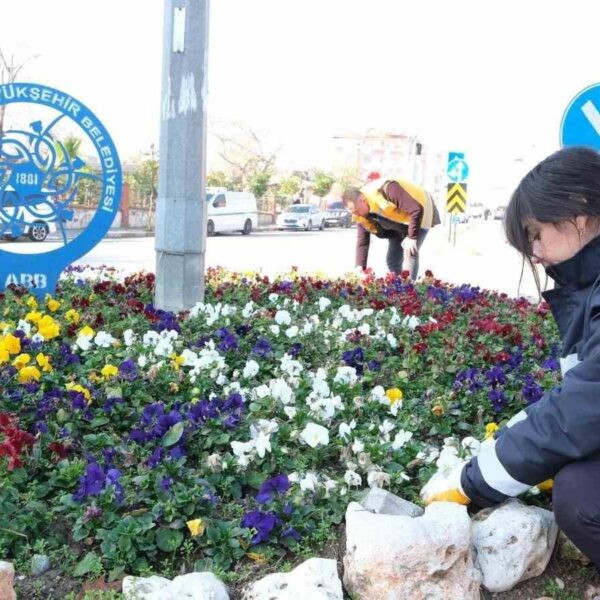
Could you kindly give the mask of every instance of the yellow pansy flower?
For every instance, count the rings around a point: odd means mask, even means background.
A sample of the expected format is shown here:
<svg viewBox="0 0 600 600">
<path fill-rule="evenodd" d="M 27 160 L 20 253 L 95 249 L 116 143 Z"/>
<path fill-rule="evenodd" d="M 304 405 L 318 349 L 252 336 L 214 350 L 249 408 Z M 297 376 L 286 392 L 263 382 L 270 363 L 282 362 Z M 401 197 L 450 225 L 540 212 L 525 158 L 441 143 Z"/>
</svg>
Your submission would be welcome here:
<svg viewBox="0 0 600 600">
<path fill-rule="evenodd" d="M 88 337 L 93 337 L 95 333 L 93 329 L 90 326 L 86 325 L 79 331 L 79 335 L 81 336 Z"/>
<path fill-rule="evenodd" d="M 26 305 L 35 310 L 37 308 L 38 304 L 36 298 L 33 296 L 29 296 L 26 301 Z"/>
<path fill-rule="evenodd" d="M 389 401 L 392 406 L 397 402 L 401 401 L 403 398 L 403 392 L 398 388 L 391 388 L 386 390 L 385 394 Z"/>
<path fill-rule="evenodd" d="M 258 553 L 254 552 L 250 552 L 246 554 L 251 560 L 259 564 L 263 564 L 267 562 L 265 555 Z"/>
<path fill-rule="evenodd" d="M 0 346 L 0 364 L 5 363 L 3 362 L 8 362 L 10 356 L 7 350 Z"/>
<path fill-rule="evenodd" d="M 26 366 L 21 368 L 18 374 L 18 381 L 21 383 L 29 383 L 33 381 L 39 381 L 41 374 L 39 370 L 34 366 Z"/>
<path fill-rule="evenodd" d="M 38 311 L 32 311 L 28 313 L 27 313 L 25 317 L 25 320 L 35 323 L 39 322 L 42 317 L 42 313 Z"/>
<path fill-rule="evenodd" d="M 8 328 L 9 326 L 10 328 L 10 323 L 9 323 L 5 321 L 0 321 L 0 332 L 2 332 Z"/>
<path fill-rule="evenodd" d="M 50 356 L 47 356 L 42 353 L 39 353 L 36 357 L 36 361 L 39 366 L 41 367 L 44 372 L 52 372 L 53 368 L 50 363 Z"/>
<path fill-rule="evenodd" d="M 12 364 L 19 370 L 21 369 L 30 362 L 31 358 L 29 354 L 24 353 L 19 355 L 14 359 L 14 360 Z"/>
<path fill-rule="evenodd" d="M 491 422 L 493 423 L 488 423 L 485 428 L 485 435 L 484 439 L 488 439 L 492 437 L 493 437 L 494 433 L 499 429 L 499 426 L 495 423 Z"/>
<path fill-rule="evenodd" d="M 80 317 L 79 313 L 74 309 L 69 309 L 65 314 L 65 318 L 67 322 L 76 324 L 79 323 Z"/>
<path fill-rule="evenodd" d="M 48 315 L 44 315 L 37 324 L 38 332 L 45 340 L 49 340 L 59 336 L 60 332 L 60 326 L 52 317 Z"/>
<path fill-rule="evenodd" d="M 169 356 L 172 360 L 172 365 L 175 370 L 179 370 L 180 366 L 186 361 L 182 355 L 178 355 L 174 353 Z"/>
<path fill-rule="evenodd" d="M 50 297 L 47 302 L 47 306 L 48 308 L 51 312 L 55 312 L 60 308 L 61 304 L 60 302 Z"/>
<path fill-rule="evenodd" d="M 107 379 L 114 377 L 118 372 L 118 367 L 115 366 L 111 364 L 107 364 L 101 369 L 101 374 Z"/>
<path fill-rule="evenodd" d="M 202 519 L 198 518 L 185 522 L 192 536 L 200 536 L 204 533 L 206 526 Z"/>
<path fill-rule="evenodd" d="M 74 391 L 78 393 L 82 393 L 84 396 L 88 404 L 91 402 L 91 394 L 89 390 L 81 385 L 73 383 L 74 382 L 70 382 L 66 384 L 66 389 L 70 391 Z"/>
<path fill-rule="evenodd" d="M 10 354 L 19 354 L 21 350 L 21 345 L 20 338 L 11 334 L 9 334 L 0 341 L 0 347 L 7 351 Z"/>
</svg>

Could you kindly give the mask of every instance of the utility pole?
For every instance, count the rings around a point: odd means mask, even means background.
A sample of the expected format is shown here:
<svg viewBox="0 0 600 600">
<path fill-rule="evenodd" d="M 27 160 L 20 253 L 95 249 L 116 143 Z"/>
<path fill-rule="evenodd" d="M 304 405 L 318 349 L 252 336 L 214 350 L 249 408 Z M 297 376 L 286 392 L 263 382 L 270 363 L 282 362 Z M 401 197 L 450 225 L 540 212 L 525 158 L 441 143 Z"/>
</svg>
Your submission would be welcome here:
<svg viewBox="0 0 600 600">
<path fill-rule="evenodd" d="M 156 254 L 155 306 L 164 310 L 177 311 L 188 309 L 204 298 L 204 260 L 206 241 L 206 211 L 205 200 L 207 64 L 209 0 L 165 0 L 160 135 L 159 153 L 160 157 L 155 246 Z"/>
</svg>

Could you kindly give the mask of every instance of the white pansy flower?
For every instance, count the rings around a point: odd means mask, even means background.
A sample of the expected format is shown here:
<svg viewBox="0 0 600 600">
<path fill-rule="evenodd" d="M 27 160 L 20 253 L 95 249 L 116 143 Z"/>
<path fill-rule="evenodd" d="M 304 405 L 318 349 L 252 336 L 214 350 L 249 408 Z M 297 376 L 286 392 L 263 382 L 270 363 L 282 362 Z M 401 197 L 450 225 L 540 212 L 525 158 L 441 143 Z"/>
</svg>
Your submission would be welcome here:
<svg viewBox="0 0 600 600">
<path fill-rule="evenodd" d="M 283 404 L 291 404 L 294 400 L 294 396 L 292 388 L 288 384 L 285 380 L 279 378 L 271 380 L 269 384 L 270 392 L 271 396 L 275 399 L 279 400 Z"/>
<path fill-rule="evenodd" d="M 396 435 L 392 443 L 392 447 L 394 450 L 398 450 L 402 448 L 412 437 L 414 433 L 404 430 L 400 430 Z"/>
<path fill-rule="evenodd" d="M 223 373 L 219 373 L 215 379 L 215 383 L 220 386 L 222 386 L 226 384 L 227 382 L 227 378 Z"/>
<path fill-rule="evenodd" d="M 341 366 L 337 368 L 337 372 L 334 378 L 335 383 L 347 384 L 352 385 L 356 383 L 358 379 L 355 368 L 348 366 Z"/>
<path fill-rule="evenodd" d="M 300 488 L 302 492 L 310 491 L 315 492 L 318 482 L 318 478 L 316 474 L 312 472 L 308 472 L 303 479 L 300 480 L 299 485 L 300 483 Z"/>
<path fill-rule="evenodd" d="M 370 333 L 370 326 L 368 323 L 364 323 L 358 327 L 358 331 L 363 335 L 368 336 Z"/>
<path fill-rule="evenodd" d="M 98 347 L 107 348 L 111 347 L 111 346 L 115 340 L 112 335 L 107 332 L 103 331 L 99 331 L 94 338 L 94 342 Z"/>
<path fill-rule="evenodd" d="M 402 326 L 406 327 L 411 330 L 413 330 L 418 326 L 421 324 L 419 318 L 413 315 L 410 315 L 405 317 L 402 322 Z"/>
<path fill-rule="evenodd" d="M 347 470 L 344 475 L 344 480 L 349 487 L 355 486 L 357 487 L 362 484 L 362 480 L 359 474 L 351 470 Z"/>
<path fill-rule="evenodd" d="M 267 385 L 263 384 L 261 385 L 256 387 L 253 391 L 255 396 L 260 399 L 267 397 L 270 393 L 269 387 Z"/>
<path fill-rule="evenodd" d="M 396 338 L 390 333 L 388 333 L 386 337 L 386 339 L 390 347 L 394 349 L 398 347 L 398 343 Z"/>
<path fill-rule="evenodd" d="M 35 342 L 40 343 L 45 341 L 45 338 L 39 333 L 35 333 L 31 338 L 32 342 Z"/>
<path fill-rule="evenodd" d="M 123 333 L 124 342 L 126 347 L 129 347 L 133 345 L 135 341 L 137 336 L 136 335 L 131 328 L 127 329 Z"/>
<path fill-rule="evenodd" d="M 300 434 L 300 438 L 308 445 L 313 448 L 315 448 L 319 445 L 327 445 L 329 442 L 329 431 L 324 427 L 315 423 L 309 422 Z"/>
<path fill-rule="evenodd" d="M 80 333 L 77 338 L 75 342 L 75 346 L 76 346 L 83 351 L 86 351 L 90 349 L 92 342 L 92 336 L 87 336 Z"/>
<path fill-rule="evenodd" d="M 279 335 L 280 331 L 280 329 L 279 325 L 273 324 L 274 325 L 270 325 L 269 330 L 270 328 L 271 333 L 276 336 Z"/>
<path fill-rule="evenodd" d="M 292 483 L 297 483 L 300 481 L 300 477 L 298 473 L 297 472 L 293 472 L 288 475 L 288 480 Z"/>
<path fill-rule="evenodd" d="M 329 497 L 330 492 L 331 492 L 336 489 L 337 485 L 337 483 L 333 480 L 329 478 L 328 478 L 320 484 L 324 487 L 325 491 L 325 498 Z"/>
<path fill-rule="evenodd" d="M 258 374 L 260 368 L 258 363 L 251 359 L 247 361 L 245 366 L 243 370 L 243 377 L 248 378 L 252 378 Z"/>
<path fill-rule="evenodd" d="M 367 477 L 367 481 L 370 488 L 379 487 L 377 488 L 382 488 L 390 485 L 390 477 L 387 473 L 380 471 L 373 470 L 368 473 Z"/>
<path fill-rule="evenodd" d="M 389 405 L 389 401 L 385 393 L 385 389 L 380 384 L 371 390 L 370 400 L 378 402 L 382 404 Z"/>
<path fill-rule="evenodd" d="M 144 368 L 147 364 L 148 360 L 146 356 L 144 355 L 140 355 L 139 357 L 138 355 L 137 363 L 139 367 Z"/>
<path fill-rule="evenodd" d="M 181 356 L 183 360 L 182 366 L 189 367 L 194 367 L 198 359 L 198 355 L 194 352 L 187 348 L 182 351 Z"/>
<path fill-rule="evenodd" d="M 248 318 L 252 315 L 254 311 L 253 307 L 254 305 L 253 301 L 249 301 L 244 307 L 242 311 L 242 316 L 247 319 Z"/>
<path fill-rule="evenodd" d="M 297 413 L 297 409 L 295 407 L 291 406 L 284 406 L 284 411 L 286 415 L 290 420 L 294 418 L 295 417 Z"/>
<path fill-rule="evenodd" d="M 319 309 L 320 312 L 324 312 L 331 304 L 331 300 L 330 299 L 325 297 L 321 297 L 318 301 Z"/>
<path fill-rule="evenodd" d="M 160 338 L 158 332 L 152 330 L 148 330 L 144 335 L 142 341 L 144 346 L 156 346 Z"/>
<path fill-rule="evenodd" d="M 295 377 L 299 375 L 303 371 L 303 367 L 301 363 L 293 358 L 288 354 L 284 354 L 284 355 L 281 359 L 280 365 L 282 370 L 287 373 L 291 377 Z"/>
<path fill-rule="evenodd" d="M 356 423 L 354 419 L 348 424 L 344 422 L 339 425 L 338 432 L 339 437 L 343 439 L 347 440 L 351 435 L 352 430 L 356 427 Z"/>
<path fill-rule="evenodd" d="M 268 297 L 269 301 L 273 303 L 277 302 L 279 295 L 275 293 L 270 293 Z"/>
<path fill-rule="evenodd" d="M 387 419 L 385 419 L 383 423 L 379 426 L 379 430 L 385 441 L 389 441 L 389 435 L 394 428 L 395 428 L 395 424 L 391 421 Z"/>
<path fill-rule="evenodd" d="M 352 447 L 352 451 L 353 451 L 355 455 L 363 451 L 365 447 L 365 443 L 358 439 L 353 442 Z"/>
<path fill-rule="evenodd" d="M 270 435 L 265 434 L 263 431 L 260 431 L 257 438 L 255 440 L 256 450 L 259 457 L 262 458 L 264 457 L 266 452 L 271 452 Z"/>
<path fill-rule="evenodd" d="M 330 395 L 330 389 L 328 384 L 325 380 L 318 377 L 314 378 L 312 388 L 314 393 L 321 397 L 326 397 Z"/>
<path fill-rule="evenodd" d="M 295 325 L 290 327 L 285 331 L 286 336 L 291 339 L 292 338 L 296 337 L 298 334 L 299 330 L 298 326 Z"/>
<path fill-rule="evenodd" d="M 286 310 L 278 310 L 275 316 L 275 322 L 279 325 L 290 325 L 291 323 L 291 318 L 290 313 Z"/>
<path fill-rule="evenodd" d="M 28 322 L 22 319 L 21 318 L 18 322 L 17 328 L 15 329 L 23 331 L 26 335 L 27 336 L 29 336 L 31 331 L 31 324 Z"/>
</svg>

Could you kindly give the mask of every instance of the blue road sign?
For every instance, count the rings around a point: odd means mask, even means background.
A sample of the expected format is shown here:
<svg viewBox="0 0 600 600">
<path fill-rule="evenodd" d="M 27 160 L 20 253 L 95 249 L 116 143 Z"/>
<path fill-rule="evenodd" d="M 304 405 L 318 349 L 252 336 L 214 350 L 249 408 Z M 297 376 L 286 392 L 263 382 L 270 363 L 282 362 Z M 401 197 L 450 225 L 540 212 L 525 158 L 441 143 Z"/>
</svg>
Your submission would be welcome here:
<svg viewBox="0 0 600 600">
<path fill-rule="evenodd" d="M 565 110 L 560 127 L 560 143 L 561 147 L 580 145 L 588 146 L 600 151 L 600 83 L 587 87 L 574 97 Z"/>
<path fill-rule="evenodd" d="M 39 120 L 30 120 L 28 125 L 6 130 L 0 136 L 0 238 L 13 240 L 27 233 L 33 241 L 44 239 L 51 228 L 61 233 L 62 244 L 48 251 L 40 243 L 40 252 L 33 254 L 11 252 L 6 245 L 0 249 L 0 290 L 12 284 L 23 285 L 40 297 L 54 292 L 59 275 L 69 264 L 89 252 L 104 236 L 110 227 L 118 211 L 121 197 L 122 171 L 116 148 L 108 132 L 94 114 L 78 100 L 60 91 L 40 84 L 22 83 L 0 84 L 0 106 L 9 104 L 34 106 L 13 106 L 14 114 L 28 115 L 36 110 L 36 105 L 42 107 Z M 97 180 L 101 188 L 97 208 L 85 230 L 74 239 L 68 240 L 65 223 L 74 217 L 73 205 L 80 191 L 80 182 L 87 180 Z M 55 128 L 62 121 L 69 122 L 90 139 L 96 152 L 101 174 L 91 173 L 81 158 L 71 158 Z"/>
<path fill-rule="evenodd" d="M 447 175 L 449 180 L 453 182 L 463 182 L 467 180 L 469 173 L 468 165 L 464 158 L 464 153 L 449 152 L 448 156 Z"/>
</svg>

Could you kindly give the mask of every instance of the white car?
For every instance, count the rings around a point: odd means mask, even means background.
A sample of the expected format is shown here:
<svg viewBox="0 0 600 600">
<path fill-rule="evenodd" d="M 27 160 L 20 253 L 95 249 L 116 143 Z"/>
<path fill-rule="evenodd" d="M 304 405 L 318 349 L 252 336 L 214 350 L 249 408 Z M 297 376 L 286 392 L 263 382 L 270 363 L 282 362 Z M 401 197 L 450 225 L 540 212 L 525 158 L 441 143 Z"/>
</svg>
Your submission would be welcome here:
<svg viewBox="0 0 600 600">
<path fill-rule="evenodd" d="M 253 193 L 229 191 L 222 188 L 207 188 L 207 235 L 212 237 L 215 233 L 240 231 L 244 235 L 248 235 L 258 226 L 258 216 L 256 199 Z"/>
<path fill-rule="evenodd" d="M 50 233 L 56 232 L 56 213 L 51 200 L 44 200 L 36 204 L 32 204 L 15 206 L 14 202 L 10 199 L 10 195 L 6 194 L 4 198 L 0 203 L 0 230 L 4 239 L 14 240 L 23 235 L 27 235 L 33 242 L 43 242 Z"/>
<path fill-rule="evenodd" d="M 304 230 L 309 231 L 315 228 L 322 230 L 324 227 L 324 215 L 318 207 L 310 204 L 296 204 L 289 207 L 277 217 L 276 224 L 279 230 L 288 229 Z"/>
</svg>

